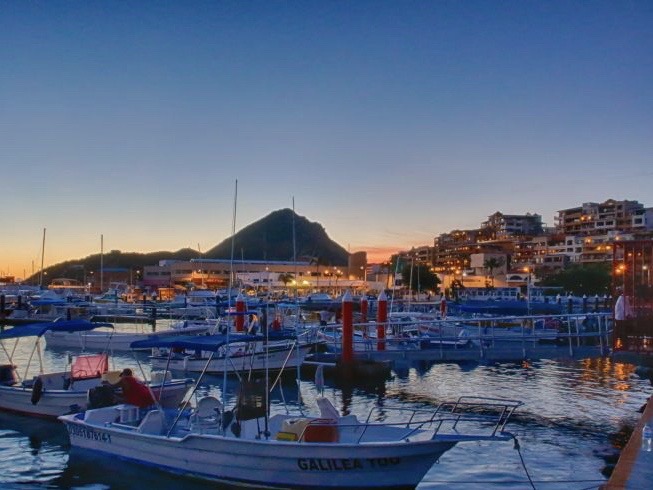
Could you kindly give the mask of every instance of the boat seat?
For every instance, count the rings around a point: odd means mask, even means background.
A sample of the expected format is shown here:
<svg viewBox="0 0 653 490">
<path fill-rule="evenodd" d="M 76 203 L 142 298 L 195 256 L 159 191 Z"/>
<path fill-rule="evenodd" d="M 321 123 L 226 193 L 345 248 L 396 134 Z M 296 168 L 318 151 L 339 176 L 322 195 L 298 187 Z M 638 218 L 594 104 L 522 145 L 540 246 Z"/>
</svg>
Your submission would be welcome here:
<svg viewBox="0 0 653 490">
<path fill-rule="evenodd" d="M 205 396 L 198 400 L 197 405 L 191 418 L 191 430 L 199 430 L 201 433 L 203 429 L 218 428 L 222 418 L 222 404 L 218 399 L 212 396 Z"/>
<path fill-rule="evenodd" d="M 300 418 L 294 419 L 287 419 L 283 421 L 281 429 L 276 435 L 277 440 L 292 441 L 315 442 L 337 442 L 339 438 L 336 419 L 326 418 L 320 419 Z"/>
<path fill-rule="evenodd" d="M 332 419 L 337 420 L 341 417 L 338 411 L 333 405 L 329 399 L 324 397 L 319 397 L 316 399 L 316 403 L 320 411 L 320 417 L 324 419 Z"/>
<path fill-rule="evenodd" d="M 105 407 L 96 409 L 89 409 L 83 412 L 83 419 L 87 424 L 94 425 L 103 425 L 114 422 L 118 419 L 118 409 L 114 406 L 109 407 Z"/>
<path fill-rule="evenodd" d="M 145 416 L 137 428 L 137 432 L 141 433 L 150 434 L 161 435 L 164 430 L 165 420 L 164 413 L 160 410 L 152 410 L 147 412 Z"/>
</svg>

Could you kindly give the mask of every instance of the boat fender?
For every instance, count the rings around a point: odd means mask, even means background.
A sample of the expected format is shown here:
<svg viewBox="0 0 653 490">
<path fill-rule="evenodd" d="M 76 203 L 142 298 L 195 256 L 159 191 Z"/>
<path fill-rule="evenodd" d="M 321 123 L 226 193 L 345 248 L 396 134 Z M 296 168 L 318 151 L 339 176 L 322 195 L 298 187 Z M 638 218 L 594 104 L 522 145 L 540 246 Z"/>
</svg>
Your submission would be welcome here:
<svg viewBox="0 0 653 490">
<path fill-rule="evenodd" d="M 240 437 L 241 431 L 241 427 L 239 422 L 236 421 L 235 420 L 231 426 L 231 430 L 235 437 Z"/>
<path fill-rule="evenodd" d="M 37 377 L 34 382 L 32 390 L 31 398 L 31 402 L 34 406 L 38 403 L 41 398 L 43 391 L 43 382 L 40 377 Z"/>
<path fill-rule="evenodd" d="M 234 419 L 234 415 L 233 411 L 229 410 L 224 412 L 222 418 L 222 427 L 224 431 L 231 423 Z"/>
</svg>

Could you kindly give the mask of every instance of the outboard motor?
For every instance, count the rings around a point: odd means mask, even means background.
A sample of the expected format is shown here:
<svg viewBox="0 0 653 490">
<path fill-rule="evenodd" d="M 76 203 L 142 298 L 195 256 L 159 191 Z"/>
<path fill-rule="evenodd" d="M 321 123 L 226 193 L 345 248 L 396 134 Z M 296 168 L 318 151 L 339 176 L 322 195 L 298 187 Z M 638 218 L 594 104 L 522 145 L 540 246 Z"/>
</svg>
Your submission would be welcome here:
<svg viewBox="0 0 653 490">
<path fill-rule="evenodd" d="M 89 409 L 106 407 L 111 406 L 116 404 L 115 389 L 109 385 L 101 385 L 96 387 L 95 387 L 88 390 L 87 403 L 87 408 Z"/>
</svg>

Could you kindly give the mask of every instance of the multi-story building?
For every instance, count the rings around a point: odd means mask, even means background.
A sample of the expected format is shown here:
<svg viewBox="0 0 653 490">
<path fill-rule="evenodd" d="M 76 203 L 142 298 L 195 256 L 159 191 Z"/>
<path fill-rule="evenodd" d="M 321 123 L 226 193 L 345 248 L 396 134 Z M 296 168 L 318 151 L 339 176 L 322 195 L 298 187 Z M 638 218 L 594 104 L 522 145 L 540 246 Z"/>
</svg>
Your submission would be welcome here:
<svg viewBox="0 0 653 490">
<path fill-rule="evenodd" d="M 630 240 L 637 238 L 650 238 L 653 234 L 653 208 L 646 208 L 637 201 L 609 199 L 602 203 L 586 202 L 580 206 L 559 211 L 556 220 L 557 231 L 567 235 L 568 253 L 573 248 L 573 256 L 579 263 L 597 263 L 610 261 L 612 257 L 613 243 L 617 241 Z"/>
<path fill-rule="evenodd" d="M 605 235 L 610 231 L 620 233 L 645 233 L 653 231 L 653 208 L 645 208 L 639 201 L 619 200 L 610 199 L 602 203 L 589 202 L 577 207 L 557 211 L 558 215 L 555 219 L 557 230 L 566 235 L 578 235 L 582 236 Z"/>
<path fill-rule="evenodd" d="M 432 264 L 435 271 L 439 273 L 452 273 L 457 270 L 466 269 L 470 264 L 470 254 L 477 252 L 477 243 L 481 235 L 479 230 L 454 230 L 452 232 L 440 235 L 434 239 L 433 256 L 433 260 Z"/>
<path fill-rule="evenodd" d="M 434 241 L 434 270 L 440 273 L 453 273 L 471 267 L 471 254 L 504 254 L 506 258 L 506 267 L 511 268 L 511 261 L 515 255 L 518 263 L 529 263 L 533 262 L 532 246 L 529 242 L 531 236 L 543 233 L 543 226 L 541 216 L 537 214 L 511 215 L 495 212 L 476 230 L 457 230 L 438 236 Z"/>
<path fill-rule="evenodd" d="M 550 272 L 564 268 L 572 259 L 567 251 L 567 247 L 565 243 L 565 237 L 554 233 L 551 232 L 531 238 L 528 248 L 529 252 L 528 260 L 517 262 L 516 269 L 531 269 L 535 271 L 540 271 L 545 270 Z"/>
<path fill-rule="evenodd" d="M 425 265 L 431 267 L 433 260 L 433 247 L 425 246 L 415 247 L 407 251 L 398 252 L 397 257 L 402 261 L 410 263 L 411 261 L 416 264 Z"/>
<path fill-rule="evenodd" d="M 518 236 L 531 236 L 541 234 L 543 231 L 542 219 L 540 215 L 528 213 L 524 215 L 510 215 L 496 212 L 487 218 L 489 219 L 481 224 L 481 232 L 492 239 L 500 239 Z"/>
</svg>

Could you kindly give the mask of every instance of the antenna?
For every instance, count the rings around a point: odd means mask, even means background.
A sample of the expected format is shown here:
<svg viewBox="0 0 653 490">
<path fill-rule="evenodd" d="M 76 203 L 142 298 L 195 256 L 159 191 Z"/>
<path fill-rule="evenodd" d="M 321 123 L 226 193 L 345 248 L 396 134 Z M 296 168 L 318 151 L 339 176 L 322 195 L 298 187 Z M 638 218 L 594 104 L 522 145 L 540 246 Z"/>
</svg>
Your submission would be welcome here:
<svg viewBox="0 0 653 490">
<path fill-rule="evenodd" d="M 42 247 L 41 262 L 41 266 L 39 282 L 39 286 L 42 287 L 43 283 L 43 273 L 45 249 L 46 228 L 43 229 Z"/>
<path fill-rule="evenodd" d="M 233 272 L 235 232 L 236 224 L 236 214 L 238 181 L 236 178 L 235 185 L 234 200 L 232 222 L 232 234 L 230 268 L 230 274 L 228 286 L 228 290 L 227 311 L 230 312 L 231 308 L 232 288 L 233 282 Z M 228 346 L 230 330 L 230 326 L 228 321 L 229 317 L 227 315 L 227 328 L 226 332 L 227 342 L 224 355 L 223 380 L 223 388 L 222 392 L 225 403 L 226 403 L 227 383 L 227 365 L 226 365 L 229 352 Z"/>
</svg>

